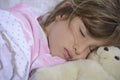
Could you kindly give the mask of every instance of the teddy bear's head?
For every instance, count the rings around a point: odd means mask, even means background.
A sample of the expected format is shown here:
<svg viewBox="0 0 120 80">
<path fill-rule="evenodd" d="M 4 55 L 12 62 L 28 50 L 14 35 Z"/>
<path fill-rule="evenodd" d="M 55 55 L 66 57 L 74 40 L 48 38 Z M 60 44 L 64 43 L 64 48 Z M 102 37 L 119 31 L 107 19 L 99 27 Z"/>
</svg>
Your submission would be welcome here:
<svg viewBox="0 0 120 80">
<path fill-rule="evenodd" d="M 98 48 L 98 50 L 89 56 L 89 59 L 93 59 L 98 61 L 108 73 L 109 74 L 115 78 L 117 79 L 115 80 L 119 80 L 120 78 L 120 49 L 116 47 L 110 46 L 112 47 L 102 47 Z"/>
</svg>

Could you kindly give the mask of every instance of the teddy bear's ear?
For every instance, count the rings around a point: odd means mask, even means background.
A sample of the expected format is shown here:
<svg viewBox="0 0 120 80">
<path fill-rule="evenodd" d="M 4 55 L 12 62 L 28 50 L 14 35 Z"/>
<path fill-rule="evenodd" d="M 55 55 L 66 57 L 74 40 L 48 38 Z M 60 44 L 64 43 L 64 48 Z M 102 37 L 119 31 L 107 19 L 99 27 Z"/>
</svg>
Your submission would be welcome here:
<svg viewBox="0 0 120 80">
<path fill-rule="evenodd" d="M 109 48 L 108 47 L 104 47 L 105 52 L 106 51 L 109 51 Z"/>
</svg>

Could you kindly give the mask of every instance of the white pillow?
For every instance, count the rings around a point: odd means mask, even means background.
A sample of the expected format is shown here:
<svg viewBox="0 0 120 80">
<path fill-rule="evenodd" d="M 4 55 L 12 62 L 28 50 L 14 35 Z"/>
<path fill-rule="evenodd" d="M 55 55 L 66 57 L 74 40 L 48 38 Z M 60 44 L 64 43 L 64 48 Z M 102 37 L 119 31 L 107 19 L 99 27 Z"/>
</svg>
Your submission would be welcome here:
<svg viewBox="0 0 120 80">
<path fill-rule="evenodd" d="M 16 4 L 20 3 L 21 2 L 25 3 L 30 6 L 37 9 L 34 10 L 39 10 L 37 11 L 41 14 L 42 13 L 43 14 L 47 13 L 47 12 L 52 10 L 59 2 L 64 1 L 62 0 L 0 0 L 0 8 L 3 9 L 7 9 L 15 5 Z"/>
</svg>

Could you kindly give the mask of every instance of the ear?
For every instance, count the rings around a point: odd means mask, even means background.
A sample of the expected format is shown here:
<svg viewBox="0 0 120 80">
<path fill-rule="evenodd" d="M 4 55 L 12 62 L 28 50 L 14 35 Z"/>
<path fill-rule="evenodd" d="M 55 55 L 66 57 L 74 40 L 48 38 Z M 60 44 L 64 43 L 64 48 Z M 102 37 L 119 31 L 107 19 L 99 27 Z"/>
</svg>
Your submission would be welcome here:
<svg viewBox="0 0 120 80">
<path fill-rule="evenodd" d="M 60 7 L 64 7 L 70 5 L 71 3 L 67 1 L 63 2 L 61 5 L 60 3 Z"/>
<path fill-rule="evenodd" d="M 64 20 L 66 17 L 66 15 L 57 15 L 55 21 L 57 21 Z"/>
<path fill-rule="evenodd" d="M 60 21 L 62 18 L 62 16 L 61 15 L 57 15 L 56 17 L 56 21 Z"/>
<path fill-rule="evenodd" d="M 67 6 L 71 4 L 69 1 L 64 1 L 63 3 L 59 4 L 59 8 L 60 6 L 61 8 Z M 58 21 L 63 19 L 67 16 L 65 15 L 57 15 L 56 17 L 56 21 Z"/>
</svg>

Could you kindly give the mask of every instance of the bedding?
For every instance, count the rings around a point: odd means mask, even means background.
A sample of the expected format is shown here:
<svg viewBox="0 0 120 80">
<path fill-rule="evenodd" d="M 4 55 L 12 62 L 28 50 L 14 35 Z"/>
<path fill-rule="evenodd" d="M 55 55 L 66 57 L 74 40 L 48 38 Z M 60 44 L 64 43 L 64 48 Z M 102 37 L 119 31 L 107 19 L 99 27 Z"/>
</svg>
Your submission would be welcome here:
<svg viewBox="0 0 120 80">
<path fill-rule="evenodd" d="M 47 13 L 47 12 L 52 10 L 59 2 L 64 1 L 62 0 L 0 0 L 0 8 L 3 9 L 9 9 L 9 8 L 14 6 L 19 3 L 24 3 L 35 9 L 38 13 L 44 14 Z"/>
<path fill-rule="evenodd" d="M 1 18 L 0 19 L 0 71 L 0 76 L 1 80 L 28 80 L 30 70 L 40 67 L 44 67 L 59 64 L 65 62 L 64 60 L 58 57 L 53 57 L 48 53 L 50 53 L 48 47 L 47 40 L 44 33 L 40 27 L 38 26 L 40 26 L 36 19 L 39 16 L 51 10 L 49 9 L 48 8 L 46 12 L 44 12 L 45 9 L 43 8 L 41 12 L 38 11 L 40 10 L 36 7 L 31 6 L 31 8 L 27 8 L 24 4 L 21 3 L 21 4 L 14 7 L 13 8 L 9 8 L 9 6 L 6 7 L 7 10 L 9 10 L 9 12 L 2 10 L 0 10 L 0 17 L 3 17 Z M 35 10 L 35 14 L 31 13 Z M 13 0 L 8 0 L 11 1 Z M 2 3 L 1 1 L 0 3 Z M 7 3 L 3 3 L 5 4 Z M 5 6 L 7 5 L 3 5 Z M 10 12 L 12 13 L 9 13 Z M 42 56 L 39 56 L 40 55 Z"/>
</svg>

